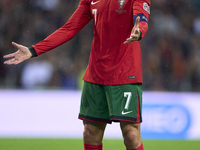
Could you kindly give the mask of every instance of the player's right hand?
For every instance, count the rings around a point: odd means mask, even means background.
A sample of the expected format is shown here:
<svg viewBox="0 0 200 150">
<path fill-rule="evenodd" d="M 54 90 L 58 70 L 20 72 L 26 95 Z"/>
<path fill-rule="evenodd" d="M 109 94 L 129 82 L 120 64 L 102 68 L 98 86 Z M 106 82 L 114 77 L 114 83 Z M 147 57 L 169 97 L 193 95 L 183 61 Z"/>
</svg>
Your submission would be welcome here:
<svg viewBox="0 0 200 150">
<path fill-rule="evenodd" d="M 5 61 L 4 64 L 11 65 L 13 64 L 16 65 L 32 57 L 32 55 L 28 48 L 29 47 L 26 47 L 22 45 L 20 45 L 14 42 L 12 42 L 12 45 L 17 48 L 19 49 L 15 52 L 4 56 L 3 58 L 7 58 L 9 59 Z"/>
</svg>

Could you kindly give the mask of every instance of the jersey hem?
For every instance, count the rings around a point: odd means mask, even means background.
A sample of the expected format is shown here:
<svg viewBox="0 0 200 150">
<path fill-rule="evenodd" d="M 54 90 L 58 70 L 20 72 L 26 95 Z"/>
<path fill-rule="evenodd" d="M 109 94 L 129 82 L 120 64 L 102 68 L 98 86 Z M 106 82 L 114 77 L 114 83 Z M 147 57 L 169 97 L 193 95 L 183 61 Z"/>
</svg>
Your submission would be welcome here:
<svg viewBox="0 0 200 150">
<path fill-rule="evenodd" d="M 110 116 L 111 119 L 110 120 L 98 118 L 87 116 L 83 115 L 79 115 L 78 119 L 83 120 L 91 121 L 94 122 L 103 123 L 107 123 L 111 124 L 113 122 L 118 122 L 123 121 L 137 123 L 142 123 L 142 119 L 140 117 L 139 121 L 137 118 L 126 117 L 118 116 Z"/>
<path fill-rule="evenodd" d="M 142 119 L 139 119 L 139 120 L 136 118 L 127 117 L 119 116 L 109 116 L 112 118 L 110 120 L 114 122 L 118 122 L 123 121 L 137 123 L 141 123 L 142 121 Z"/>
<path fill-rule="evenodd" d="M 121 82 L 123 83 L 114 82 L 110 81 L 112 82 L 103 82 L 105 83 L 101 82 L 97 82 L 84 79 L 83 80 L 83 81 L 96 84 L 103 85 L 118 85 L 131 84 L 137 84 L 138 83 L 143 84 L 143 82 L 142 81 L 138 81 L 132 82 L 134 81 L 128 82 Z"/>
<path fill-rule="evenodd" d="M 79 114 L 79 115 L 78 119 L 83 120 L 91 121 L 94 122 L 103 123 L 107 123 L 111 124 L 112 122 L 112 121 L 105 119 L 97 118 L 88 116 L 82 115 Z"/>
</svg>

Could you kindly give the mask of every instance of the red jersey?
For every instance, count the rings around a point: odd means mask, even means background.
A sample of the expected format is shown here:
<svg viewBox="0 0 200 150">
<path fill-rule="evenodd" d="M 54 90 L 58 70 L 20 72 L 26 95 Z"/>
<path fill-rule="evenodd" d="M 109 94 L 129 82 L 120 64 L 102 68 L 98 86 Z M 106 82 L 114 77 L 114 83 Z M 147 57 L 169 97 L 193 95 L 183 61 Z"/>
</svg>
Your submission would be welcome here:
<svg viewBox="0 0 200 150">
<path fill-rule="evenodd" d="M 111 85 L 115 85 L 135 83 L 142 83 L 142 63 L 141 56 L 140 41 L 135 41 L 128 44 L 124 44 L 127 38 L 129 38 L 134 24 L 134 17 L 140 16 L 140 20 L 139 27 L 143 38 L 148 28 L 148 24 L 150 9 L 150 0 L 81 0 L 77 9 L 67 22 L 66 24 L 42 41 L 32 46 L 31 50 L 36 56 L 48 51 L 68 41 L 79 31 L 93 18 L 94 20 L 94 34 L 89 61 L 83 80 L 94 83 L 98 84 Z"/>
</svg>

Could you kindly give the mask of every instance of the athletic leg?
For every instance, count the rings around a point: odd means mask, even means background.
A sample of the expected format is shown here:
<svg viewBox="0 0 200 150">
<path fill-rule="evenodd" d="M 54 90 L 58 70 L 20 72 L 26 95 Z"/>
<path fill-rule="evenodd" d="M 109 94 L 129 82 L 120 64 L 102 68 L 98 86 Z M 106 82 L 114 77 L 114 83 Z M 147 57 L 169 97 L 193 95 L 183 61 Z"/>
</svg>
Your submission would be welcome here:
<svg viewBox="0 0 200 150">
<path fill-rule="evenodd" d="M 84 125 L 83 139 L 84 145 L 84 150 L 102 150 L 102 143 L 104 132 L 106 125 L 105 123 L 99 123 L 85 120 L 83 121 Z"/>
<path fill-rule="evenodd" d="M 79 115 L 79 119 L 83 120 L 84 127 L 83 138 L 84 146 L 84 150 L 102 150 L 102 141 L 104 133 L 105 128 L 107 123 L 111 123 L 109 115 L 108 105 L 107 102 L 104 89 L 102 85 L 94 84 L 95 83 L 84 82 L 84 87 L 82 93 L 81 99 L 81 103 Z"/>
<path fill-rule="evenodd" d="M 127 149 L 128 150 L 144 150 L 143 146 L 142 141 L 140 130 L 140 123 L 134 123 L 121 121 L 120 124 L 120 125 L 122 132 L 124 140 L 124 143 Z"/>
</svg>

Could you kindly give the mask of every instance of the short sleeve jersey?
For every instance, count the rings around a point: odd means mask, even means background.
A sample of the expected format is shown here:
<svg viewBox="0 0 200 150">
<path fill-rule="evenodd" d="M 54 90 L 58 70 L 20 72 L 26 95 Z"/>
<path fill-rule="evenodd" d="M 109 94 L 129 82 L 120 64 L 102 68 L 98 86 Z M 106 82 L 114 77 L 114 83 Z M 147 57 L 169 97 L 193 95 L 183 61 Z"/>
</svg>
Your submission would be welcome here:
<svg viewBox="0 0 200 150">
<path fill-rule="evenodd" d="M 109 85 L 115 85 L 137 83 L 142 83 L 142 63 L 141 54 L 140 41 L 135 41 L 128 44 L 124 44 L 125 40 L 130 37 L 131 32 L 134 25 L 134 17 L 140 15 L 140 24 L 145 23 L 148 25 L 149 16 L 150 12 L 150 0 L 81 0 L 77 9 L 64 26 L 59 29 L 42 41 L 32 46 L 35 51 L 37 55 L 39 55 L 52 49 L 60 45 L 69 40 L 79 31 L 92 19 L 94 20 L 94 34 L 89 61 L 83 80 L 94 83 L 98 84 Z M 141 27 L 140 28 L 143 37 L 147 29 L 146 30 Z"/>
</svg>

